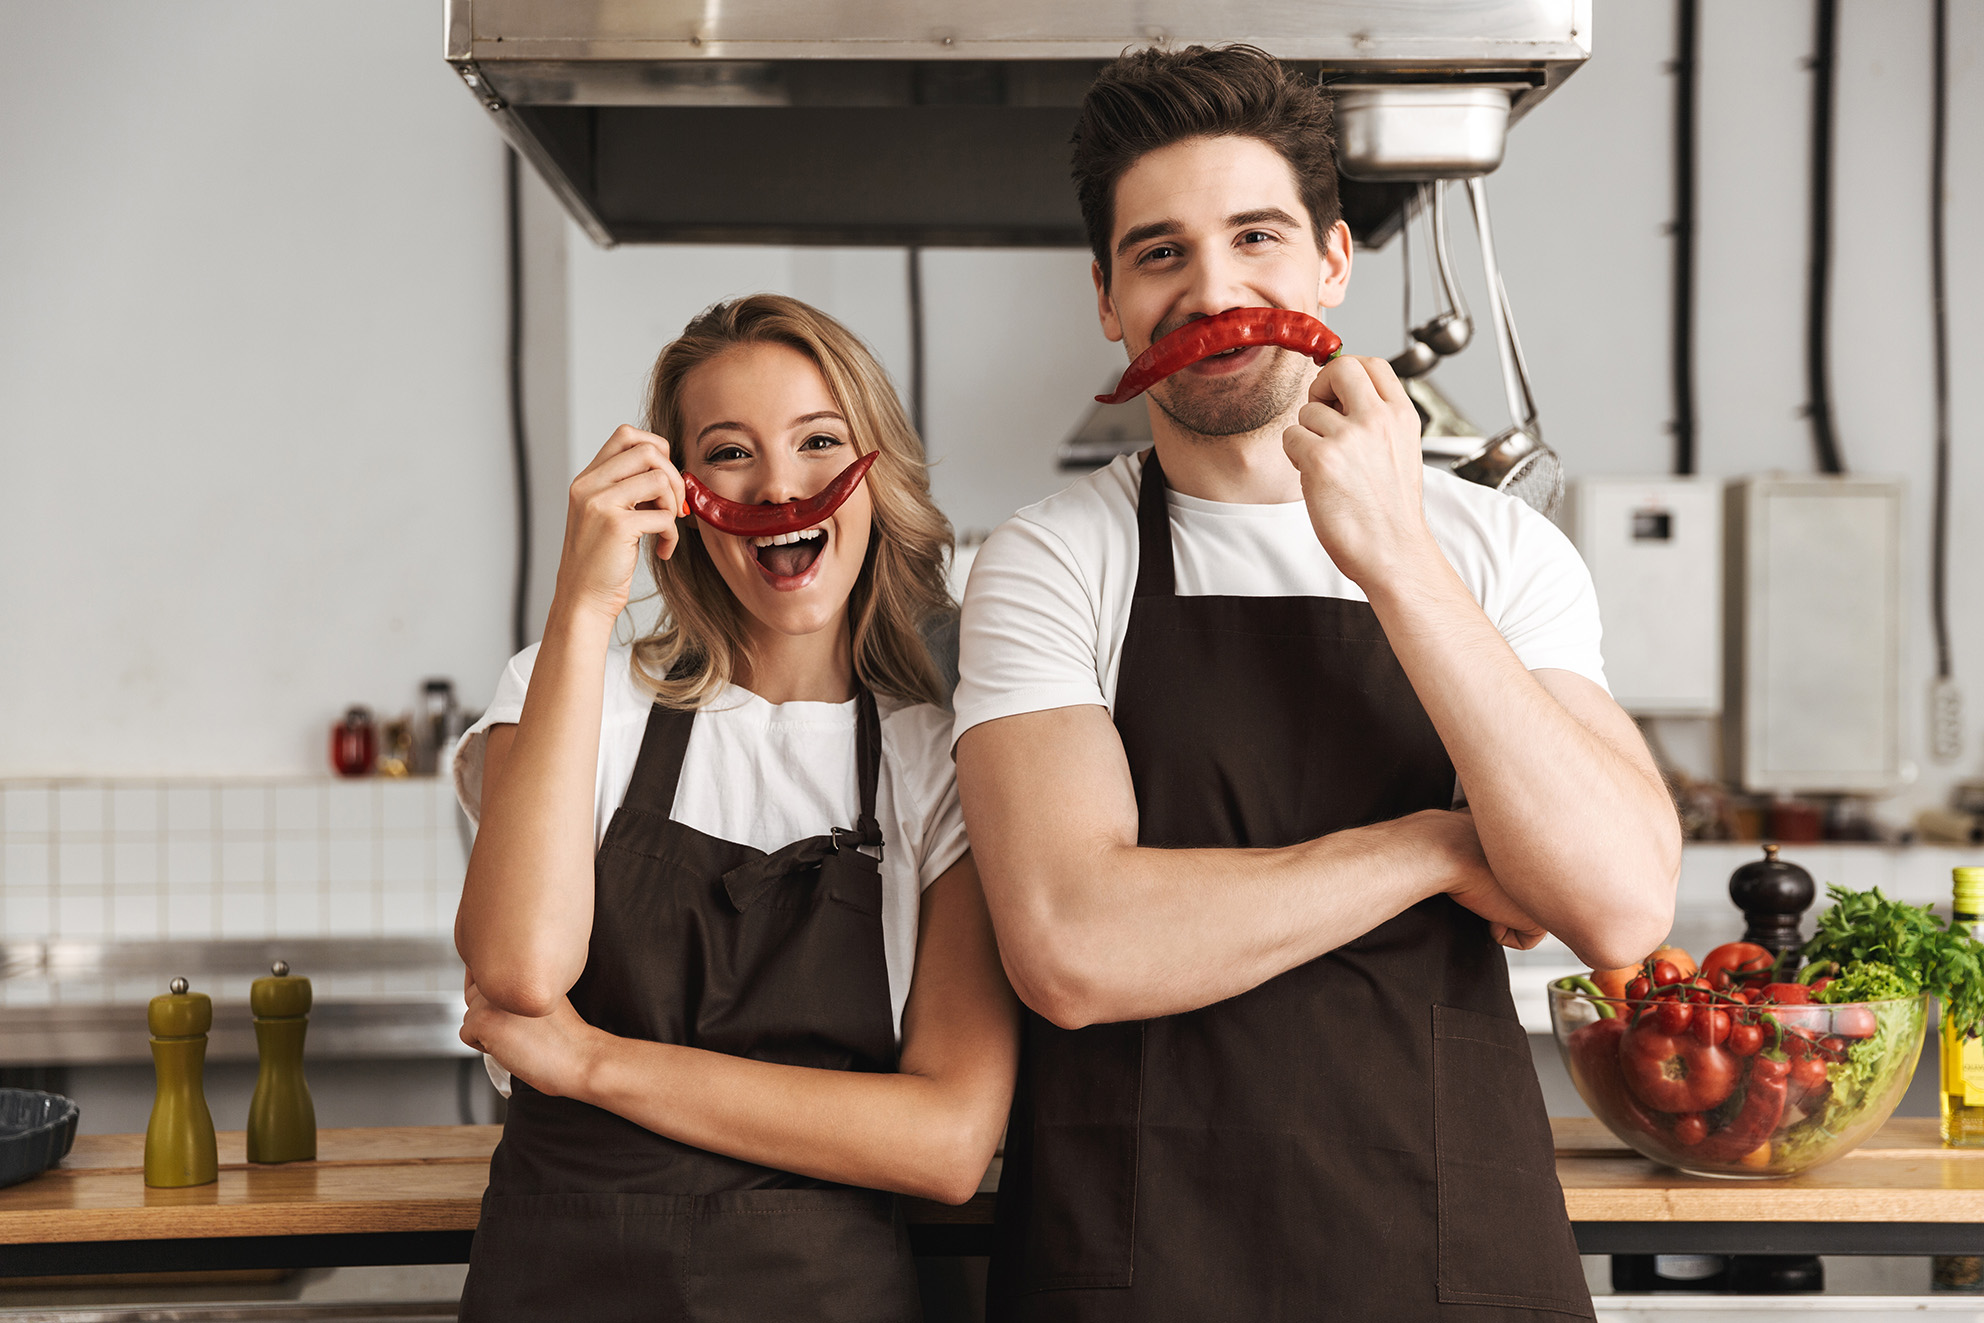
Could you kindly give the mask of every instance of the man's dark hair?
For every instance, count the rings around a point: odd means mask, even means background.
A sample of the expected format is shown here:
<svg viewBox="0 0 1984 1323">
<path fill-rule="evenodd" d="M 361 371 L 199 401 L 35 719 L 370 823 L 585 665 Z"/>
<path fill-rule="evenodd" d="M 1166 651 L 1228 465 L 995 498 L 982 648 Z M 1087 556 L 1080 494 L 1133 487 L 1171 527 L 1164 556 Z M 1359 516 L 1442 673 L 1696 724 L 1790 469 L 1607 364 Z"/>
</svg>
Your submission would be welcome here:
<svg viewBox="0 0 1984 1323">
<path fill-rule="evenodd" d="M 1255 46 L 1234 45 L 1216 48 L 1192 46 L 1173 51 L 1148 48 L 1124 54 L 1104 68 L 1082 102 L 1073 137 L 1072 173 L 1086 230 L 1107 290 L 1111 279 L 1114 188 L 1124 173 L 1147 153 L 1188 138 L 1203 136 L 1246 136 L 1264 141 L 1288 162 L 1321 247 L 1340 216 L 1332 107 L 1330 95 Z"/>
</svg>

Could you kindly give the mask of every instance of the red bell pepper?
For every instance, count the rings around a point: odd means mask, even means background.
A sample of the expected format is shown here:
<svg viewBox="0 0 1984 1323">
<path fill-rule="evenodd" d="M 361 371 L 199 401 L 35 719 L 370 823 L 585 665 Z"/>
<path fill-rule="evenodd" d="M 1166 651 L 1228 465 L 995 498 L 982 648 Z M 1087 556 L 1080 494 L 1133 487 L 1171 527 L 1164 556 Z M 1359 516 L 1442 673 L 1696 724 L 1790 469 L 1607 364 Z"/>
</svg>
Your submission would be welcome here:
<svg viewBox="0 0 1984 1323">
<path fill-rule="evenodd" d="M 1664 1033 L 1651 1024 L 1630 1029 L 1621 1042 L 1620 1061 L 1626 1085 L 1644 1104 L 1660 1112 L 1705 1112 L 1717 1107 L 1733 1093 L 1738 1081 L 1739 1059 L 1717 1043 L 1704 1043 L 1692 1035 Z"/>
</svg>

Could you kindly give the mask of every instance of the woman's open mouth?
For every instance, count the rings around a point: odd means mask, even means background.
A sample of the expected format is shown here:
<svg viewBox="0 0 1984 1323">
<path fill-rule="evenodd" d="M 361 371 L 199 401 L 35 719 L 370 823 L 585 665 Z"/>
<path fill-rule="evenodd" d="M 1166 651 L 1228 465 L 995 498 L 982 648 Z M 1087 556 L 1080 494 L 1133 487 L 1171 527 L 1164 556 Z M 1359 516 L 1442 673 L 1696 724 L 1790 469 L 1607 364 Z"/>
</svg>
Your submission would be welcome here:
<svg viewBox="0 0 1984 1323">
<path fill-rule="evenodd" d="M 828 542 L 826 527 L 822 525 L 793 533 L 749 539 L 752 552 L 760 569 L 776 588 L 787 590 L 804 586 Z"/>
</svg>

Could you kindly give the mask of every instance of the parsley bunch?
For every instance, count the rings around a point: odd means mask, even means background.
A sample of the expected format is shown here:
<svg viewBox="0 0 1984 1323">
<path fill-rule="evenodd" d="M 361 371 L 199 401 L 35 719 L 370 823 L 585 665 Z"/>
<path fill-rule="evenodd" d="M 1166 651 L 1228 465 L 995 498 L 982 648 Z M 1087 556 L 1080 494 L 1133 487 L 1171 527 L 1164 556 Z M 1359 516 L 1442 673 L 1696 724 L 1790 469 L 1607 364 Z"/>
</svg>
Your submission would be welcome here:
<svg viewBox="0 0 1984 1323">
<path fill-rule="evenodd" d="M 1942 1000 L 1945 1018 L 1973 1037 L 1984 1028 L 1984 946 L 1964 928 L 1937 918 L 1929 907 L 1888 900 L 1877 887 L 1861 893 L 1830 884 L 1826 890 L 1834 905 L 1818 917 L 1816 934 L 1802 951 L 1807 961 L 1836 961 L 1849 990 L 1864 985 L 1894 988 L 1900 995 L 1929 994 Z"/>
</svg>

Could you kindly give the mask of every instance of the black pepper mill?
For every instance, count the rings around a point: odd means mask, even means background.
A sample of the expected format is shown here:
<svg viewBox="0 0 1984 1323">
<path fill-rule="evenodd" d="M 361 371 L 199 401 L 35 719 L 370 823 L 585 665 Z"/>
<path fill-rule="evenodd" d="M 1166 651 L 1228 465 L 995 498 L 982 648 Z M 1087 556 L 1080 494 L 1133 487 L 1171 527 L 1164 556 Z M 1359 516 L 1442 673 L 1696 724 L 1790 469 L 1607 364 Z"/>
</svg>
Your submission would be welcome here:
<svg viewBox="0 0 1984 1323">
<path fill-rule="evenodd" d="M 1779 846 L 1775 843 L 1763 845 L 1765 858 L 1742 865 L 1733 872 L 1728 886 L 1733 903 L 1744 912 L 1747 925 L 1742 940 L 1760 945 L 1780 956 L 1804 946 L 1801 919 L 1814 900 L 1816 889 L 1810 873 L 1802 867 L 1778 858 Z"/>
</svg>

